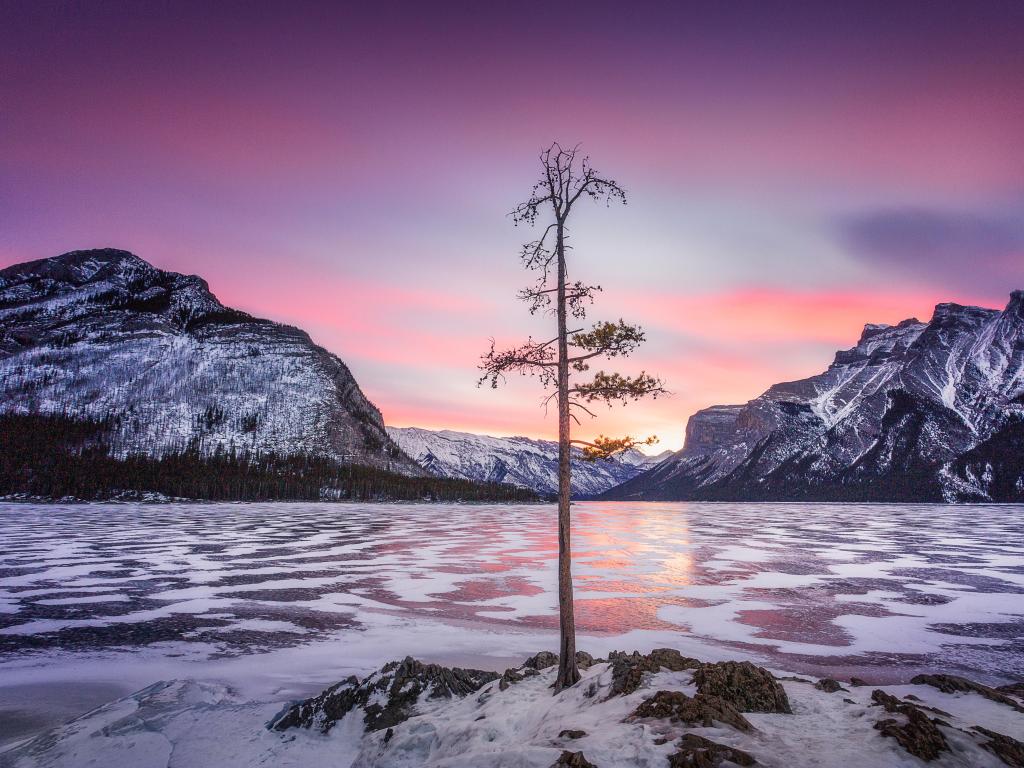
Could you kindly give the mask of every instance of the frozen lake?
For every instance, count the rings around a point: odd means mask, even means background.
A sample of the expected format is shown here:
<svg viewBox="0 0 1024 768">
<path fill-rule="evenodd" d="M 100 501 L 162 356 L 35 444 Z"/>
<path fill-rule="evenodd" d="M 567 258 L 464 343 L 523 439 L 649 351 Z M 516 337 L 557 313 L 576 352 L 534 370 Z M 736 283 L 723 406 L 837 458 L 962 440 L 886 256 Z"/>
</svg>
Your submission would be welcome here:
<svg viewBox="0 0 1024 768">
<path fill-rule="evenodd" d="M 48 505 L 0 504 L 0 714 L 30 692 L 54 702 L 67 690 L 131 689 L 172 677 L 219 678 L 257 695 L 298 695 L 402 655 L 497 668 L 555 644 L 555 509 L 548 505 L 247 504 L 197 505 Z M 903 680 L 925 668 L 955 671 L 989 683 L 1024 678 L 1024 506 L 621 503 L 574 504 L 574 566 L 580 648 L 593 651 L 673 646 L 702 657 L 751 657 L 780 669 L 888 682 Z"/>
</svg>

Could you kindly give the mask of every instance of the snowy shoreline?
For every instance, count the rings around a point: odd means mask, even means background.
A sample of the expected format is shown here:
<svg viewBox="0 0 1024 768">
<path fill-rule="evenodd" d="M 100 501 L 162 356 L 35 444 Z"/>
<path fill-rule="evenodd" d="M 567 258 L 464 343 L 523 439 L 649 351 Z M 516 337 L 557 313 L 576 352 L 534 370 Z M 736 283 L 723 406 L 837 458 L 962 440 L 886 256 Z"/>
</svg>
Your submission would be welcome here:
<svg viewBox="0 0 1024 768">
<path fill-rule="evenodd" d="M 189 680 L 160 682 L 98 708 L 69 723 L 0 750 L 2 768 L 102 766 L 109 768 L 275 766 L 394 768 L 409 766 L 549 768 L 554 765 L 643 767 L 685 765 L 846 766 L 920 766 L 922 754 L 937 766 L 1018 766 L 1024 755 L 1024 704 L 1019 686 L 1010 695 L 945 675 L 894 686 L 857 685 L 764 671 L 748 662 L 703 663 L 666 648 L 646 654 L 612 654 L 610 660 L 584 658 L 583 680 L 571 689 L 552 696 L 553 655 L 541 653 L 503 675 L 420 664 L 410 659 L 390 664 L 360 680 L 352 678 L 297 706 L 290 701 L 251 699 L 227 685 Z"/>
</svg>

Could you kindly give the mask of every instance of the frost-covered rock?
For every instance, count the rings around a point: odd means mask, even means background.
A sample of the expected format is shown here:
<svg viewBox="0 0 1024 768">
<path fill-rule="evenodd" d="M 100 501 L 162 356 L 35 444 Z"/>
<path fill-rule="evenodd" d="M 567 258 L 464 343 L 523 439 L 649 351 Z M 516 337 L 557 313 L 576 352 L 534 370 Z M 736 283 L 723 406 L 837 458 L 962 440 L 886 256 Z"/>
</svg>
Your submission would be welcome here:
<svg viewBox="0 0 1024 768">
<path fill-rule="evenodd" d="M 857 346 L 837 353 L 827 372 L 798 381 L 776 384 L 759 397 L 743 405 L 714 406 L 691 416 L 684 448 L 645 473 L 602 495 L 610 499 L 743 499 L 925 501 L 1024 501 L 1024 291 L 1015 291 L 1004 311 L 940 303 L 928 323 L 911 318 L 894 326 L 867 324 Z"/>
<path fill-rule="evenodd" d="M 222 305 L 201 278 L 162 271 L 126 251 L 103 249 L 67 253 L 53 258 L 15 265 L 0 271 L 0 412 L 40 412 L 113 419 L 112 448 L 117 455 L 136 453 L 160 455 L 193 447 L 208 455 L 217 451 L 306 453 L 413 474 L 423 473 L 387 436 L 380 412 L 365 396 L 341 359 L 313 343 L 308 335 L 297 328 L 260 319 Z"/>
<path fill-rule="evenodd" d="M 353 676 L 329 688 L 316 697 L 295 704 L 273 722 L 272 727 L 280 731 L 298 727 L 328 732 L 353 710 L 361 710 L 363 725 L 368 732 L 392 727 L 408 719 L 425 703 L 431 700 L 465 696 L 478 690 L 481 686 L 499 678 L 496 673 L 472 669 L 450 668 L 434 664 L 424 664 L 409 656 L 402 661 L 391 662 L 361 681 Z"/>
<path fill-rule="evenodd" d="M 717 696 L 700 693 L 692 697 L 680 691 L 672 691 L 660 690 L 651 697 L 643 701 L 630 716 L 630 720 L 638 720 L 646 718 L 661 719 L 689 724 L 697 724 L 711 728 L 716 722 L 724 724 L 742 731 L 750 731 L 752 727 L 748 720 L 729 702 Z"/>
<path fill-rule="evenodd" d="M 758 763 L 756 759 L 748 753 L 741 750 L 714 742 L 697 734 L 690 733 L 684 735 L 680 740 L 678 752 L 669 757 L 669 768 L 682 768 L 687 767 L 700 768 L 717 766 L 726 761 L 741 766 L 752 766 Z"/>
<path fill-rule="evenodd" d="M 1024 714 L 1024 707 L 1003 692 L 956 675 L 938 674 L 922 674 L 914 677 L 910 682 L 920 685 L 930 685 L 945 693 L 975 693 L 989 699 L 1006 705 Z"/>
<path fill-rule="evenodd" d="M 902 701 L 880 689 L 872 692 L 872 699 L 888 713 L 901 715 L 901 718 L 885 718 L 876 722 L 874 727 L 885 736 L 893 738 L 909 753 L 925 761 L 930 761 L 939 757 L 942 752 L 950 751 L 947 740 L 938 726 L 942 721 L 929 717 L 921 708 L 910 702 Z"/>
<path fill-rule="evenodd" d="M 558 442 L 520 437 L 495 437 L 447 430 L 435 431 L 412 427 L 387 427 L 388 433 L 399 446 L 425 469 L 439 476 L 482 482 L 505 483 L 533 490 L 542 495 L 556 495 L 558 490 Z M 573 447 L 573 455 L 571 488 L 574 496 L 594 496 L 634 477 L 670 455 L 668 451 L 652 458 L 633 448 L 610 460 L 585 461 L 581 449 Z"/>
<path fill-rule="evenodd" d="M 677 672 L 689 669 L 697 669 L 702 664 L 698 660 L 688 657 L 683 657 L 676 649 L 656 649 L 647 654 L 641 654 L 636 650 L 630 654 L 614 651 L 608 655 L 612 673 L 612 681 L 609 696 L 629 695 L 641 687 L 645 675 L 656 673 L 664 669 Z"/>
<path fill-rule="evenodd" d="M 785 690 L 768 671 L 749 662 L 726 661 L 712 664 L 702 664 L 695 672 L 693 678 L 699 692 L 706 695 L 718 696 L 737 707 L 741 712 L 766 712 L 786 714 L 792 713 Z"/>
</svg>

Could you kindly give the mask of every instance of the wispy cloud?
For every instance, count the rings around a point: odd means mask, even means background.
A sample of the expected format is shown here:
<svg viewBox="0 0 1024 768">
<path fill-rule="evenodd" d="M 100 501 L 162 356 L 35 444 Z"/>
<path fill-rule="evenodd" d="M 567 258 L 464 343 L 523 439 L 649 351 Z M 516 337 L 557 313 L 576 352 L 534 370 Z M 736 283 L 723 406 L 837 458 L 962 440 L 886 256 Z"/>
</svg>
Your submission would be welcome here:
<svg viewBox="0 0 1024 768">
<path fill-rule="evenodd" d="M 854 257 L 865 261 L 875 268 L 890 268 L 902 274 L 913 274 L 920 282 L 948 288 L 952 292 L 1006 293 L 1024 284 L 1024 212 L 1016 216 L 979 214 L 974 212 L 948 211 L 914 208 L 899 208 L 874 211 L 840 220 L 837 226 L 839 237 Z"/>
</svg>

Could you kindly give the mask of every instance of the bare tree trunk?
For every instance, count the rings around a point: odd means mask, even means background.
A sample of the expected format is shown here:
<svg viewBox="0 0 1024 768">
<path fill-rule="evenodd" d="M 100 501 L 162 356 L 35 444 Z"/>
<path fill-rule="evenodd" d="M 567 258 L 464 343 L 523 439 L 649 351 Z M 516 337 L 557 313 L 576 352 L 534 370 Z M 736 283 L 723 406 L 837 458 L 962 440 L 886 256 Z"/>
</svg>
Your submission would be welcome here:
<svg viewBox="0 0 1024 768">
<path fill-rule="evenodd" d="M 558 508 L 558 535 L 559 539 L 558 578 L 560 633 L 559 667 L 555 685 L 556 692 L 573 685 L 581 679 L 576 660 L 573 591 L 571 569 L 570 515 L 570 423 L 568 393 L 569 365 L 568 359 L 566 288 L 566 269 L 563 222 L 559 220 L 557 227 L 556 247 L 558 266 L 557 304 L 558 340 L 559 485 Z"/>
</svg>

